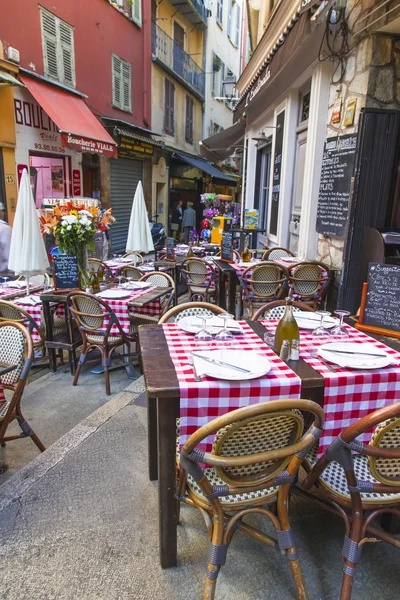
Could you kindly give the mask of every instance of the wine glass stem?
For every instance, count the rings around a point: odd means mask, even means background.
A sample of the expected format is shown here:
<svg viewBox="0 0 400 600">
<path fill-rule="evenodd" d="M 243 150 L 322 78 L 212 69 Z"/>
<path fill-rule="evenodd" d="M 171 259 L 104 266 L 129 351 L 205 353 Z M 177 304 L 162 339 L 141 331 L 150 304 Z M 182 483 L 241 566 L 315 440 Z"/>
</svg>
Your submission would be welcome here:
<svg viewBox="0 0 400 600">
<path fill-rule="evenodd" d="M 344 315 L 342 314 L 340 314 L 340 322 L 339 326 L 342 328 L 344 327 L 343 325 L 343 321 Z"/>
</svg>

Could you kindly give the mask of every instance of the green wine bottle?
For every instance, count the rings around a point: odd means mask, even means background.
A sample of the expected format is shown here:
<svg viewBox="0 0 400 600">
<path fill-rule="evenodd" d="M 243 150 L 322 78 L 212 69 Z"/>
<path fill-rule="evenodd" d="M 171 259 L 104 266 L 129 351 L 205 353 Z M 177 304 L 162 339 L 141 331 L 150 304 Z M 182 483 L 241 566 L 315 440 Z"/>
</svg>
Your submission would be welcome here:
<svg viewBox="0 0 400 600">
<path fill-rule="evenodd" d="M 289 340 L 290 344 L 291 344 L 293 340 L 300 340 L 299 329 L 296 321 L 293 315 L 293 300 L 290 296 L 286 298 L 286 305 L 285 312 L 282 317 L 276 329 L 275 335 L 275 339 L 274 348 L 275 353 L 279 355 L 281 348 L 283 340 Z"/>
</svg>

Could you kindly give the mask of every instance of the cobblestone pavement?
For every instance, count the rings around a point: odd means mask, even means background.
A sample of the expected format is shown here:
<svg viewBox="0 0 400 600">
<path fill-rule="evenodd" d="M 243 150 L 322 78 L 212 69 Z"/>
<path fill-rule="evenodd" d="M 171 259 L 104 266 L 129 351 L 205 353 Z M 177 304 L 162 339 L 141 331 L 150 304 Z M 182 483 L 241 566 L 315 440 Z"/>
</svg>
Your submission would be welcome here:
<svg viewBox="0 0 400 600">
<path fill-rule="evenodd" d="M 146 440 L 146 410 L 142 403 L 143 381 L 139 380 L 98 410 L 0 487 L 0 566 L 1 578 L 0 599 L 5 600 L 198 600 L 202 598 L 207 548 L 205 529 L 200 514 L 188 507 L 182 508 L 182 524 L 179 528 L 179 567 L 162 571 L 158 562 L 157 484 L 147 479 Z M 296 598 L 286 558 L 239 532 L 234 539 L 218 581 L 216 600 L 290 600 Z M 333 600 L 338 598 L 342 569 L 340 554 L 344 530 L 340 521 L 294 497 L 291 509 L 292 523 L 311 600 Z M 381 543 L 366 545 L 355 583 L 353 600 L 387 600 L 399 597 L 399 557 L 395 549 Z"/>
</svg>

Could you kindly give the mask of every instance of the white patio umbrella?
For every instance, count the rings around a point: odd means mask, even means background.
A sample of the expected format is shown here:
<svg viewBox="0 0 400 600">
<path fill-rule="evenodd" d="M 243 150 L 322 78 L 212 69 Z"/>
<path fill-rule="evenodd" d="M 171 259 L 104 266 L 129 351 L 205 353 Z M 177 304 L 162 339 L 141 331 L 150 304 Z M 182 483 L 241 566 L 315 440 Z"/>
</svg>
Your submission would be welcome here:
<svg viewBox="0 0 400 600">
<path fill-rule="evenodd" d="M 154 251 L 154 247 L 144 198 L 142 183 L 139 181 L 135 192 L 130 219 L 126 249 L 127 252 L 134 251 L 146 253 Z"/>
<path fill-rule="evenodd" d="M 8 268 L 17 274 L 26 277 L 27 285 L 27 296 L 29 293 L 29 277 L 36 275 L 45 273 L 49 263 L 45 246 L 41 233 L 39 219 L 37 213 L 27 170 L 24 169 L 21 178 L 16 212 L 13 224 Z"/>
</svg>

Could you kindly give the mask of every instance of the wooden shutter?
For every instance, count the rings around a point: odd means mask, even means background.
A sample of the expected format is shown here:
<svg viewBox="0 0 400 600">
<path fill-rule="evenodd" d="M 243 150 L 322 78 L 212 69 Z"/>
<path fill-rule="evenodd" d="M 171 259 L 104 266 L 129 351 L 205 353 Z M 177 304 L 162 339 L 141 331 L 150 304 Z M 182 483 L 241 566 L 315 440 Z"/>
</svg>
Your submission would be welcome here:
<svg viewBox="0 0 400 600">
<path fill-rule="evenodd" d="M 133 0 L 132 7 L 132 18 L 138 26 L 142 27 L 142 6 L 141 4 L 142 0 Z"/>
<path fill-rule="evenodd" d="M 236 12 L 235 33 L 234 45 L 237 47 L 239 46 L 240 34 L 240 13 L 241 13 L 239 5 L 237 1 L 235 4 Z"/>
<path fill-rule="evenodd" d="M 194 102 L 192 98 L 186 95 L 186 110 L 185 133 L 185 138 L 188 143 L 193 143 L 193 136 L 194 114 Z"/>
<path fill-rule="evenodd" d="M 123 94 L 123 109 L 127 111 L 131 111 L 131 64 L 124 61 L 120 61 L 122 62 L 122 72 Z"/>
<path fill-rule="evenodd" d="M 229 38 L 232 39 L 232 30 L 233 4 L 233 0 L 228 0 L 229 4 L 228 5 L 228 25 L 227 29 Z"/>
<path fill-rule="evenodd" d="M 166 132 L 172 135 L 174 134 L 174 99 L 175 87 L 166 77 L 165 82 L 165 100 L 164 123 L 164 128 Z"/>
<path fill-rule="evenodd" d="M 121 89 L 122 77 L 122 62 L 120 58 L 115 55 L 112 55 L 112 83 L 113 105 L 120 108 L 122 107 Z"/>
<path fill-rule="evenodd" d="M 221 25 L 223 25 L 223 0 L 217 0 L 217 13 L 216 18 L 217 22 Z"/>
<path fill-rule="evenodd" d="M 59 73 L 57 55 L 57 20 L 55 16 L 47 11 L 41 10 L 42 31 L 42 35 L 44 55 L 45 74 L 50 77 L 57 79 L 59 79 Z"/>
<path fill-rule="evenodd" d="M 224 92 L 224 87 L 223 85 L 225 68 L 225 63 L 221 61 L 221 68 L 219 72 L 219 77 L 218 84 L 217 95 L 222 97 L 225 95 Z"/>
<path fill-rule="evenodd" d="M 61 61 L 63 73 L 63 82 L 74 87 L 75 85 L 74 51 L 73 42 L 73 28 L 62 21 L 59 21 L 59 33 L 61 56 Z"/>
</svg>

